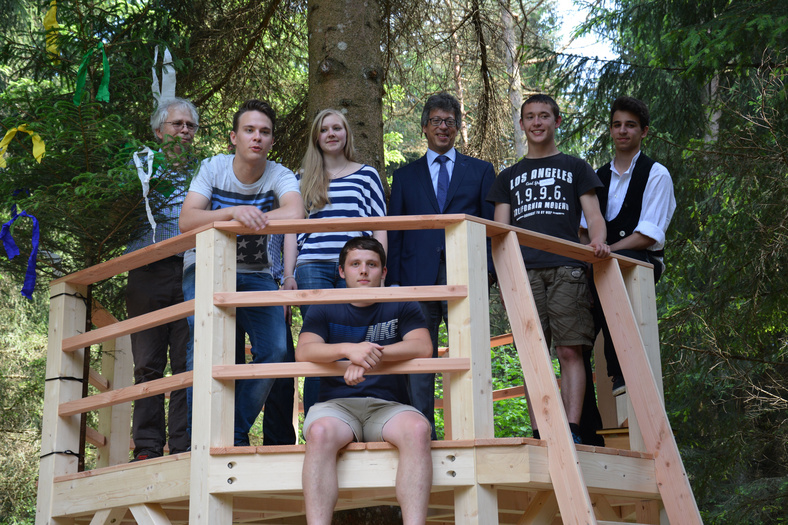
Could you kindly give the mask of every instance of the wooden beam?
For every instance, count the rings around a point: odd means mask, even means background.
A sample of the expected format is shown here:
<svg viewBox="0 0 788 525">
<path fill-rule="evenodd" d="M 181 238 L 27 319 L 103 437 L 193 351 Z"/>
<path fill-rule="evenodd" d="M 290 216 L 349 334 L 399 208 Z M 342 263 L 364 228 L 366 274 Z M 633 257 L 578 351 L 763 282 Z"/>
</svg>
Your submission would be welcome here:
<svg viewBox="0 0 788 525">
<path fill-rule="evenodd" d="M 53 486 L 55 476 L 76 472 L 78 465 L 77 456 L 65 453 L 65 451 L 79 451 L 80 419 L 78 415 L 60 416 L 57 407 L 62 403 L 82 398 L 82 383 L 65 378 L 82 378 L 84 350 L 68 353 L 62 351 L 62 340 L 83 331 L 85 327 L 87 308 L 84 300 L 87 296 L 87 287 L 59 283 L 50 287 L 50 306 L 48 342 L 42 424 L 41 448 L 36 515 L 36 524 L 60 523 L 56 518 L 57 514 L 54 510 L 57 500 Z"/>
<path fill-rule="evenodd" d="M 228 307 L 242 307 L 259 306 L 333 304 L 356 302 L 386 302 L 456 300 L 467 296 L 467 286 L 429 286 L 329 289 L 301 290 L 287 290 L 252 292 L 220 292 L 214 294 L 214 305 Z"/>
<path fill-rule="evenodd" d="M 551 525 L 559 509 L 557 500 L 554 491 L 551 490 L 547 491 L 540 491 L 533 499 L 528 508 L 518 520 L 517 525 Z"/>
<path fill-rule="evenodd" d="M 153 503 L 148 504 L 132 505 L 129 508 L 138 525 L 172 525 L 165 511 L 159 504 Z"/>
<path fill-rule="evenodd" d="M 108 441 L 105 447 L 100 447 L 97 452 L 97 467 L 127 463 L 129 459 L 129 429 L 131 425 L 131 401 L 106 407 L 99 410 L 98 431 L 107 437 Z M 103 374 L 114 389 L 120 390 L 133 384 L 133 365 L 130 336 L 127 335 L 114 340 L 107 341 L 102 346 L 101 363 Z"/>
<path fill-rule="evenodd" d="M 236 288 L 236 234 L 214 230 L 206 230 L 197 235 L 197 250 L 195 284 L 194 376 L 190 486 L 189 524 L 194 525 L 228 525 L 232 524 L 233 504 L 231 495 L 214 495 L 210 488 L 209 480 L 215 471 L 209 452 L 211 447 L 227 446 L 233 443 L 235 382 L 219 382 L 212 377 L 213 366 L 234 364 L 235 360 L 235 308 L 220 308 L 214 305 L 214 293 L 219 292 L 234 292 Z"/>
<path fill-rule="evenodd" d="M 467 286 L 468 293 L 465 299 L 448 303 L 447 332 L 452 355 L 458 357 L 469 358 L 471 362 L 470 370 L 464 373 L 452 374 L 449 381 L 450 435 L 451 439 L 467 439 L 490 438 L 494 436 L 490 350 L 489 305 L 487 274 L 487 252 L 484 227 L 471 221 L 446 226 L 446 260 L 447 284 Z M 474 472 L 472 484 L 454 489 L 455 507 L 455 524 L 494 525 L 498 519 L 496 487 L 479 484 Z M 472 457 L 476 461 L 476 454 L 473 450 Z"/>
<path fill-rule="evenodd" d="M 90 525 L 119 525 L 126 514 L 128 509 L 125 506 L 120 508 L 104 509 L 97 511 L 90 522 Z"/>
<path fill-rule="evenodd" d="M 189 371 L 174 375 L 95 395 L 60 404 L 58 411 L 59 417 L 66 417 L 118 404 L 148 397 L 192 386 L 193 382 L 193 372 Z"/>
<path fill-rule="evenodd" d="M 594 276 L 599 296 L 624 375 L 629 385 L 637 384 L 637 388 L 629 388 L 628 390 L 647 450 L 655 454 L 655 470 L 665 508 L 671 522 L 690 525 L 702 523 L 695 499 L 674 438 L 646 352 L 618 263 L 614 258 L 594 263 Z"/>
<path fill-rule="evenodd" d="M 164 240 L 114 259 L 68 275 L 52 281 L 52 285 L 65 282 L 77 285 L 89 285 L 115 276 L 133 269 L 141 267 L 188 250 L 195 247 L 195 241 L 194 236 L 187 233 L 170 239 Z"/>
<path fill-rule="evenodd" d="M 110 388 L 109 380 L 100 373 L 92 368 L 90 368 L 89 373 L 89 384 L 93 386 L 101 392 L 107 392 Z"/>
<path fill-rule="evenodd" d="M 214 365 L 212 377 L 217 380 L 225 381 L 239 379 L 257 379 L 266 378 L 342 376 L 349 365 L 347 361 L 330 363 L 313 363 L 309 362 L 287 363 L 270 363 L 231 365 Z M 374 375 L 422 373 L 446 373 L 466 371 L 470 370 L 470 358 L 420 358 L 397 362 L 382 362 L 366 375 Z"/>
<path fill-rule="evenodd" d="M 190 300 L 131 318 L 114 324 L 69 337 L 63 340 L 62 351 L 70 352 L 96 344 L 153 327 L 163 325 L 179 319 L 183 319 L 194 313 L 194 301 Z"/>
<path fill-rule="evenodd" d="M 544 336 L 522 257 L 517 235 L 513 232 L 492 238 L 492 249 L 501 292 L 505 303 L 532 404 L 528 411 L 537 422 L 541 435 L 548 445 L 549 470 L 553 485 L 561 488 L 556 495 L 564 522 L 571 524 L 586 524 L 595 522 L 591 503 L 582 472 L 578 466 L 577 451 L 573 442 Z"/>
</svg>

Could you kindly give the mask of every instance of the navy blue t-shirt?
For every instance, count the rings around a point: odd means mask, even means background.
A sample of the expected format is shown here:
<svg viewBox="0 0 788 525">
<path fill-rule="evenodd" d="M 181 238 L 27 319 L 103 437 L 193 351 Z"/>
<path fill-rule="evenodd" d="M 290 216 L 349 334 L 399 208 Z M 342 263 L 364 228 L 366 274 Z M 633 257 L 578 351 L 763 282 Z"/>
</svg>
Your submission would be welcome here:
<svg viewBox="0 0 788 525">
<path fill-rule="evenodd" d="M 357 307 L 350 304 L 322 305 L 314 305 L 309 308 L 303 324 L 302 332 L 310 332 L 319 336 L 327 343 L 357 343 L 365 341 L 373 342 L 383 346 L 402 341 L 402 336 L 417 328 L 426 328 L 426 322 L 417 302 L 402 302 L 400 303 L 378 303 L 365 307 Z M 352 397 L 372 397 L 406 404 L 410 404 L 407 388 L 407 375 L 400 374 L 365 376 L 365 381 L 355 386 L 346 385 L 343 376 L 322 377 L 320 383 L 319 401 Z"/>
</svg>

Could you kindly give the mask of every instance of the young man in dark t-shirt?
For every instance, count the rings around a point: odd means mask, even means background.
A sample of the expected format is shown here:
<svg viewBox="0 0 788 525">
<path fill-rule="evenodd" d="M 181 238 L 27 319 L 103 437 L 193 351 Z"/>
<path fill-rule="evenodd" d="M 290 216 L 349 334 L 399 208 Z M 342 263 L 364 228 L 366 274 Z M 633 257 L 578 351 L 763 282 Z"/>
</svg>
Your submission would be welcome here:
<svg viewBox="0 0 788 525">
<path fill-rule="evenodd" d="M 423 524 L 426 519 L 432 476 L 430 445 L 431 426 L 422 413 L 410 405 L 406 375 L 364 375 L 382 361 L 395 361 L 432 357 L 432 342 L 418 303 L 375 303 L 359 302 L 339 305 L 316 305 L 309 308 L 296 349 L 297 361 L 328 362 L 347 359 L 350 363 L 343 377 L 321 377 L 319 400 L 310 410 L 304 424 L 306 447 L 302 479 L 308 524 L 330 524 L 338 496 L 336 459 L 338 451 L 352 441 L 386 441 L 397 447 L 400 455 L 396 483 L 396 492 L 405 524 Z M 339 257 L 339 272 L 349 288 L 380 287 L 386 273 L 384 248 L 375 238 L 357 236 L 346 243 Z"/>
<path fill-rule="evenodd" d="M 528 153 L 521 161 L 500 173 L 486 198 L 495 203 L 495 220 L 577 243 L 581 212 L 588 218 L 591 245 L 596 256 L 602 258 L 609 255 L 609 249 L 605 242 L 605 224 L 599 208 L 596 189 L 602 185 L 590 165 L 581 159 L 559 152 L 555 142 L 555 132 L 561 121 L 558 104 L 548 95 L 533 95 L 522 105 L 520 125 L 527 137 Z M 561 396 L 575 443 L 581 442 L 579 425 L 582 411 L 586 380 L 581 348 L 593 344 L 594 328 L 584 262 L 528 247 L 521 247 L 541 323 L 548 345 L 553 340 L 561 367 L 562 383 Z M 537 422 L 532 418 L 533 435 L 538 436 Z"/>
</svg>

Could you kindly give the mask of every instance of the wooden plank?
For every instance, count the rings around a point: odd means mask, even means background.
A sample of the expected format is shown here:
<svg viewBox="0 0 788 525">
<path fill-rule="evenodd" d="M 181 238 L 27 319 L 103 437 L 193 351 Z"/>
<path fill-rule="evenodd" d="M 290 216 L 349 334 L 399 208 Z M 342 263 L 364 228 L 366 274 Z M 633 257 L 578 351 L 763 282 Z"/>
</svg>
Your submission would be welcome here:
<svg viewBox="0 0 788 525">
<path fill-rule="evenodd" d="M 551 525 L 559 509 L 556 497 L 554 491 L 539 491 L 516 524 L 521 525 Z"/>
<path fill-rule="evenodd" d="M 194 313 L 194 301 L 190 300 L 131 318 L 114 324 L 69 337 L 63 341 L 63 351 L 68 352 L 113 339 L 153 327 L 169 323 L 176 320 L 183 319 Z"/>
<path fill-rule="evenodd" d="M 56 481 L 54 488 L 57 502 L 55 508 L 57 515 L 77 515 L 92 512 L 101 509 L 115 508 L 148 503 L 163 503 L 171 501 L 187 501 L 189 493 L 189 479 L 190 465 L 189 454 L 186 453 L 100 469 L 98 473 L 94 471 L 88 471 Z"/>
<path fill-rule="evenodd" d="M 86 440 L 89 444 L 98 448 L 106 446 L 107 438 L 102 434 L 96 430 L 89 426 L 86 429 Z"/>
<path fill-rule="evenodd" d="M 115 276 L 133 269 L 138 268 L 180 253 L 195 247 L 194 235 L 187 233 L 166 240 L 160 241 L 154 244 L 91 267 L 60 278 L 52 282 L 52 285 L 67 282 L 76 285 L 89 285 Z"/>
<path fill-rule="evenodd" d="M 542 437 L 548 444 L 549 471 L 553 486 L 562 488 L 556 494 L 564 523 L 577 524 L 595 523 L 595 518 L 583 475 L 578 465 L 577 451 L 571 437 L 563 405 L 553 371 L 552 365 L 522 257 L 517 237 L 513 231 L 505 235 L 492 238 L 493 255 L 501 292 L 505 303 L 532 404 L 529 411 L 536 420 Z"/>
<path fill-rule="evenodd" d="M 664 398 L 661 361 L 658 330 L 658 320 L 656 308 L 656 301 L 653 277 L 654 272 L 642 267 L 622 268 L 622 274 L 630 301 L 649 362 L 653 376 L 660 394 L 660 400 L 664 406 Z M 631 399 L 627 393 L 615 400 L 617 407 L 621 407 L 619 418 L 628 420 L 630 447 L 633 450 L 646 450 L 639 423 L 634 413 Z"/>
<path fill-rule="evenodd" d="M 192 386 L 193 382 L 193 372 L 189 371 L 159 379 L 146 382 L 68 402 L 63 403 L 59 406 L 58 415 L 64 417 L 91 411 L 110 406 L 156 395 Z"/>
<path fill-rule="evenodd" d="M 485 225 L 487 236 L 492 238 L 514 232 L 520 245 L 526 246 L 561 255 L 574 259 L 590 263 L 598 260 L 593 254 L 593 249 L 586 245 L 580 244 L 512 226 L 489 220 L 469 217 L 469 219 Z M 628 267 L 633 265 L 654 268 L 651 264 L 617 254 L 611 254 L 610 257 L 619 260 L 622 267 Z"/>
<path fill-rule="evenodd" d="M 439 286 L 419 286 L 397 287 L 329 289 L 301 290 L 287 290 L 248 292 L 222 292 L 214 294 L 214 304 L 218 306 L 231 307 L 238 307 L 288 305 L 332 304 L 358 302 L 386 302 L 455 300 L 467 297 L 467 286 Z"/>
<path fill-rule="evenodd" d="M 490 342 L 490 347 L 493 348 L 509 344 L 513 344 L 514 340 L 513 339 L 513 335 L 510 333 L 504 334 L 497 336 L 491 337 Z"/>
<path fill-rule="evenodd" d="M 94 298 L 93 300 L 91 318 L 93 325 L 99 328 L 111 325 L 118 322 L 118 321 L 101 303 Z"/>
<path fill-rule="evenodd" d="M 495 222 L 463 214 L 444 214 L 383 217 L 372 217 L 360 219 L 327 219 L 275 220 L 270 222 L 266 228 L 266 232 L 271 234 L 300 232 L 309 233 L 320 231 L 385 230 L 443 229 L 450 225 L 466 221 L 485 225 L 486 235 L 490 237 L 515 231 L 522 244 L 557 253 L 564 254 L 575 259 L 593 262 L 593 251 L 586 246 L 569 242 Z M 67 282 L 77 285 L 88 285 L 182 252 L 195 247 L 196 234 L 215 228 L 238 234 L 249 234 L 254 232 L 236 221 L 223 221 L 205 225 L 171 239 L 166 240 L 81 271 L 70 274 L 56 280 L 52 284 Z M 633 264 L 647 264 L 635 260 L 615 255 L 621 262 L 623 267 Z"/>
<path fill-rule="evenodd" d="M 90 522 L 90 525 L 118 525 L 125 516 L 128 510 L 125 506 L 121 508 L 105 509 L 97 511 Z"/>
<path fill-rule="evenodd" d="M 150 504 L 131 505 L 129 508 L 138 525 L 172 525 L 165 511 L 159 504 L 152 503 Z"/>
<path fill-rule="evenodd" d="M 448 339 L 452 355 L 456 357 L 469 358 L 471 363 L 470 371 L 451 375 L 449 383 L 451 409 L 450 424 L 450 436 L 454 439 L 494 438 L 491 367 L 490 357 L 489 304 L 487 276 L 487 253 L 484 226 L 471 222 L 464 222 L 446 227 L 446 260 L 447 284 L 467 286 L 467 297 L 461 300 L 448 303 Z M 474 481 L 470 486 L 455 489 L 455 523 L 488 525 L 498 523 L 496 488 L 490 485 L 481 485 L 476 481 L 474 472 Z"/>
<path fill-rule="evenodd" d="M 638 388 L 630 388 L 628 393 L 632 400 L 634 411 L 640 426 L 647 450 L 655 454 L 655 470 L 665 508 L 671 522 L 691 525 L 702 523 L 695 499 L 674 438 L 649 361 L 629 299 L 618 263 L 614 258 L 594 263 L 594 275 L 597 288 L 624 375 L 630 385 L 637 383 Z"/>
<path fill-rule="evenodd" d="M 611 505 L 606 496 L 599 494 L 593 494 L 591 497 L 597 517 L 600 520 L 620 521 L 621 517 Z"/>
<path fill-rule="evenodd" d="M 109 380 L 100 373 L 92 368 L 90 368 L 89 373 L 89 384 L 93 386 L 101 392 L 105 392 L 110 389 Z"/>
<path fill-rule="evenodd" d="M 86 306 L 84 298 L 88 296 L 86 287 L 59 283 L 50 288 L 50 306 L 46 377 L 42 423 L 41 452 L 35 525 L 44 525 L 58 522 L 54 508 L 57 501 L 53 486 L 55 476 L 77 472 L 78 461 L 75 455 L 64 454 L 65 450 L 79 452 L 80 417 L 75 415 L 59 418 L 58 407 L 61 403 L 81 398 L 83 386 L 80 382 L 58 378 L 74 377 L 82 378 L 84 350 L 68 353 L 63 352 L 61 344 L 63 339 L 74 335 L 84 330 L 86 321 Z"/>
<path fill-rule="evenodd" d="M 232 365 L 235 360 L 235 308 L 216 308 L 213 300 L 215 292 L 234 292 L 236 288 L 236 234 L 214 230 L 207 230 L 197 235 L 196 283 L 194 310 L 195 317 L 194 346 L 194 375 L 189 520 L 191 525 L 230 525 L 232 521 L 232 495 L 212 495 L 209 480 L 213 474 L 210 448 L 232 445 L 234 432 L 234 382 L 221 382 L 212 378 L 213 365 Z"/>
<path fill-rule="evenodd" d="M 108 465 L 126 464 L 129 458 L 129 430 L 131 426 L 131 420 L 132 406 L 131 401 L 113 405 L 110 410 L 108 431 L 102 423 L 101 428 L 108 437 Z M 131 339 L 128 335 L 115 339 L 114 351 L 111 355 L 105 351 L 102 355 L 102 366 L 104 371 L 112 370 L 111 384 L 116 389 L 122 389 L 133 385 L 134 377 L 134 370 L 131 346 Z"/>
<path fill-rule="evenodd" d="M 217 380 L 225 381 L 239 379 L 294 377 L 309 377 L 342 376 L 350 363 L 345 362 L 323 363 L 299 362 L 295 363 L 269 363 L 234 365 L 214 365 L 212 377 Z M 423 373 L 446 373 L 466 371 L 470 369 L 470 358 L 420 358 L 405 361 L 380 363 L 374 370 L 369 371 L 368 375 Z"/>
</svg>

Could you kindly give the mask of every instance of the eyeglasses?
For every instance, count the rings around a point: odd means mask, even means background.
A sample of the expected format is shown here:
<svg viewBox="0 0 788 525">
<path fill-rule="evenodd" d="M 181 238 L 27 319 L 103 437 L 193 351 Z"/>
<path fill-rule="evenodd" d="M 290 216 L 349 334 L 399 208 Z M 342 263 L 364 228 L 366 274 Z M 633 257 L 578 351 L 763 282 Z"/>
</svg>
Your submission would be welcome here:
<svg viewBox="0 0 788 525">
<path fill-rule="evenodd" d="M 443 123 L 449 128 L 455 128 L 457 123 L 455 119 L 451 118 L 447 118 L 443 119 L 435 117 L 428 119 L 433 126 L 438 127 Z"/>
<path fill-rule="evenodd" d="M 191 122 L 182 121 L 178 120 L 180 121 L 163 122 L 163 124 L 170 124 L 174 128 L 178 130 L 182 129 L 185 125 L 188 131 L 192 132 L 196 131 L 200 126 Z"/>
</svg>

